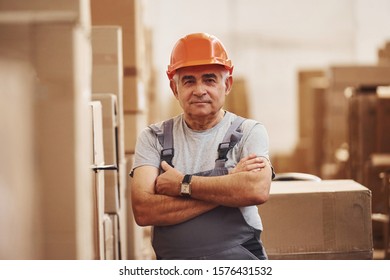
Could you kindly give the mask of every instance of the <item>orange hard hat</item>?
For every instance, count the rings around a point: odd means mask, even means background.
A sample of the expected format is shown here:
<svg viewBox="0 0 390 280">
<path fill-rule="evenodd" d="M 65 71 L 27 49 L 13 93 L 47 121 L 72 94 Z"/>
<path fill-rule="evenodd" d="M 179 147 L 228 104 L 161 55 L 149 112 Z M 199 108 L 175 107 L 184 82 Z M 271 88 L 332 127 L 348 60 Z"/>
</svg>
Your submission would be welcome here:
<svg viewBox="0 0 390 280">
<path fill-rule="evenodd" d="M 193 33 L 195 34 L 190 34 L 178 40 L 172 51 L 171 55 L 170 64 L 167 71 L 168 78 L 172 79 L 177 69 L 184 67 L 201 65 L 216 64 L 224 66 L 231 74 L 233 70 L 233 66 L 231 61 L 228 57 L 226 50 L 220 40 L 214 36 L 206 33 Z"/>
</svg>

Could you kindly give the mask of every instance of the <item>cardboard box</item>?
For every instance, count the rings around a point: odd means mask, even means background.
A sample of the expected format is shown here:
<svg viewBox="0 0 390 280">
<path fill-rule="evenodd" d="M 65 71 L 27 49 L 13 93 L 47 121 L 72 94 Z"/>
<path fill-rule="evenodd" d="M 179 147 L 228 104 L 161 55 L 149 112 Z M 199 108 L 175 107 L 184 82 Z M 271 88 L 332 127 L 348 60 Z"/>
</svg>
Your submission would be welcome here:
<svg viewBox="0 0 390 280">
<path fill-rule="evenodd" d="M 137 15 L 136 13 L 138 0 L 118 0 L 114 2 L 106 0 L 93 0 L 91 3 L 91 17 L 93 26 L 100 25 L 115 25 L 120 26 L 123 32 L 123 60 L 125 66 L 135 66 L 136 64 L 138 50 L 135 48 L 136 44 L 136 26 Z"/>
<path fill-rule="evenodd" d="M 40 259 L 42 255 L 40 246 L 42 237 L 39 229 L 40 221 L 39 217 L 40 209 L 38 185 L 35 181 L 35 172 L 36 158 L 34 146 L 34 114 L 33 110 L 34 98 L 34 79 L 33 70 L 27 61 L 15 58 L 2 56 L 0 66 L 0 76 L 3 82 L 0 87 L 0 128 L 1 133 L 0 158 L 0 223 L 1 227 L 0 240 L 0 260 L 9 259 L 13 260 L 24 259 Z M 0 53 L 4 55 L 12 43 L 8 40 L 4 40 L 3 29 L 0 24 Z"/>
<path fill-rule="evenodd" d="M 323 142 L 325 97 L 327 85 L 327 80 L 324 76 L 324 71 L 312 69 L 314 70 L 302 70 L 298 72 L 298 106 L 299 128 L 299 141 L 289 164 L 291 171 L 307 173 L 321 176 L 321 171 L 320 171 L 323 159 Z"/>
<path fill-rule="evenodd" d="M 103 125 L 104 161 L 106 165 L 115 165 L 119 169 L 119 160 L 118 156 L 119 152 L 118 147 L 118 123 L 117 116 L 118 112 L 117 105 L 117 97 L 113 94 L 93 94 L 91 99 L 100 101 L 102 103 Z M 105 182 L 105 213 L 118 213 L 119 209 L 119 174 L 118 170 L 107 170 L 104 172 Z"/>
<path fill-rule="evenodd" d="M 372 214 L 386 214 L 389 201 L 388 200 L 388 196 L 384 185 L 382 176 L 385 171 L 390 170 L 390 153 L 373 153 L 367 161 L 362 171 L 363 175 L 363 184 L 372 191 Z M 373 222 L 373 235 L 374 245 L 383 243 L 384 231 L 384 223 Z"/>
<path fill-rule="evenodd" d="M 325 160 L 328 163 L 335 163 L 335 152 L 348 141 L 348 125 L 346 121 L 348 112 L 348 101 L 345 97 L 345 89 L 348 87 L 358 87 L 362 85 L 386 85 L 390 83 L 390 66 L 368 65 L 360 65 L 356 66 L 352 65 L 344 65 L 330 67 L 326 73 L 326 76 L 329 82 L 328 92 L 326 95 L 325 128 L 324 141 L 326 149 Z"/>
<path fill-rule="evenodd" d="M 377 109 L 377 140 L 376 147 L 378 152 L 383 153 L 390 153 L 390 96 L 382 96 L 378 95 Z M 390 91 L 390 87 L 386 89 Z"/>
<path fill-rule="evenodd" d="M 104 235 L 104 259 L 107 260 L 114 260 L 115 258 L 115 245 L 114 228 L 114 224 L 111 216 L 107 214 L 105 214 L 103 219 Z"/>
<path fill-rule="evenodd" d="M 104 158 L 105 164 L 117 165 L 118 161 L 118 149 L 117 144 L 118 114 L 117 97 L 113 94 L 108 93 L 106 94 L 101 93 L 101 94 L 92 94 L 92 100 L 101 102 L 102 106 L 103 135 L 104 153 Z"/>
<path fill-rule="evenodd" d="M 123 116 L 124 112 L 123 85 L 123 62 L 122 39 L 122 31 L 120 27 L 116 26 L 93 26 L 92 31 L 93 70 L 92 75 L 92 90 L 93 94 L 110 93 L 115 95 L 117 100 L 117 138 L 118 156 L 119 160 L 124 158 L 124 121 Z"/>
<path fill-rule="evenodd" d="M 104 173 L 104 182 L 105 186 L 104 191 L 104 212 L 107 213 L 113 214 L 114 213 L 118 213 L 120 208 L 120 197 L 119 191 L 120 187 L 119 182 L 119 178 L 118 171 L 116 170 L 105 170 Z"/>
<path fill-rule="evenodd" d="M 91 136 L 91 121 L 89 108 L 91 67 L 89 1 L 72 0 L 68 1 L 23 1 L 2 1 L 2 8 L 0 14 L 0 50 L 2 59 L 10 58 L 28 66 L 33 79 L 33 92 L 24 91 L 24 101 L 19 104 L 18 112 L 25 111 L 31 114 L 30 122 L 26 124 L 33 133 L 33 139 L 23 137 L 19 138 L 33 146 L 34 161 L 29 168 L 21 164 L 14 171 L 24 170 L 22 174 L 27 180 L 30 171 L 35 177 L 24 187 L 23 194 L 28 201 L 15 199 L 25 205 L 34 205 L 34 198 L 39 201 L 39 211 L 26 215 L 33 224 L 33 228 L 19 230 L 36 234 L 39 237 L 32 240 L 16 241 L 22 245 L 29 241 L 34 251 L 19 251 L 18 259 L 91 259 L 95 257 L 94 244 L 93 205 L 94 201 L 92 185 L 91 165 L 92 161 Z M 18 230 L 14 229 L 10 236 L 2 231 L 2 237 L 8 241 L 13 240 Z M 26 186 L 34 187 L 34 196 L 29 196 Z M 25 155 L 21 156 L 25 163 L 31 162 L 26 150 Z M 12 212 L 24 215 L 20 209 Z M 21 84 L 29 84 L 27 77 Z M 25 108 L 31 99 L 30 108 Z M 1 67 L 7 66 L 2 60 Z M 12 223 L 19 223 L 16 218 Z M 18 193 L 16 188 L 12 193 Z M 8 122 L 14 118 L 7 118 Z"/>
<path fill-rule="evenodd" d="M 122 72 L 124 79 L 123 87 L 124 105 L 125 112 L 134 112 L 145 111 L 147 102 L 146 102 L 149 85 L 149 79 L 151 79 L 151 68 L 152 64 L 151 59 L 151 45 L 151 32 L 146 31 L 142 19 L 143 11 L 142 2 L 133 0 L 118 0 L 114 2 L 106 0 L 95 0 L 91 2 L 91 12 L 93 25 L 113 25 L 121 27 L 122 32 L 123 67 Z"/>
<path fill-rule="evenodd" d="M 314 118 L 309 116 L 314 116 L 315 110 L 313 106 L 314 101 L 313 100 L 314 97 L 312 92 L 313 86 L 313 80 L 317 80 L 326 76 L 324 70 L 316 69 L 306 69 L 304 70 L 299 70 L 297 80 L 298 78 L 298 91 L 297 89 L 298 106 L 299 133 L 300 138 L 312 137 L 312 122 Z"/>
<path fill-rule="evenodd" d="M 372 88 L 363 88 L 351 89 L 351 94 L 348 99 L 348 119 L 347 117 L 348 129 L 349 157 L 349 167 L 350 177 L 358 182 L 363 183 L 363 171 L 365 163 L 369 158 L 370 154 L 376 151 L 377 127 L 376 129 L 377 115 L 376 109 L 377 103 L 376 87 Z"/>
<path fill-rule="evenodd" d="M 120 227 L 119 218 L 118 214 L 109 214 L 110 218 L 112 222 L 113 229 L 114 247 L 114 259 L 117 260 L 125 260 L 128 258 L 124 257 L 123 256 L 123 255 L 121 247 L 121 242 L 119 232 Z"/>
<path fill-rule="evenodd" d="M 31 110 L 31 128 L 34 132 L 33 143 L 34 162 L 31 166 L 34 177 L 32 184 L 36 183 L 34 194 L 39 202 L 38 222 L 31 231 L 43 238 L 34 240 L 34 249 L 40 255 L 32 255 L 28 252 L 21 258 L 64 259 L 94 259 L 93 226 L 93 206 L 91 164 L 90 117 L 88 103 L 90 96 L 91 57 L 88 27 L 81 25 L 77 20 L 79 15 L 70 11 L 51 13 L 47 11 L 42 12 L 38 10 L 31 12 L 0 12 L 1 56 L 25 62 L 29 66 L 34 79 L 34 87 L 31 93 L 25 92 L 26 100 L 33 99 Z M 13 234 L 2 236 L 8 240 L 14 238 Z M 30 141 L 26 137 L 23 141 Z"/>
<path fill-rule="evenodd" d="M 101 166 L 105 164 L 104 158 L 103 133 L 103 124 L 102 109 L 102 105 L 100 101 L 91 101 L 90 104 L 91 110 L 92 128 L 91 126 L 92 131 L 93 149 L 93 164 L 97 166 Z"/>
<path fill-rule="evenodd" d="M 123 112 L 123 67 L 122 36 L 122 31 L 120 26 L 93 26 L 91 36 L 93 56 L 93 65 L 92 88 L 92 93 L 111 93 L 116 95 L 118 104 L 119 112 Z"/>
<path fill-rule="evenodd" d="M 325 111 L 324 104 L 325 104 L 327 89 L 328 84 L 326 78 L 316 78 L 311 81 L 311 88 L 312 100 L 313 112 L 312 117 L 306 117 L 311 120 L 309 124 L 311 135 L 311 143 L 309 147 L 311 148 L 310 152 L 307 155 L 309 159 L 308 164 L 310 167 L 308 173 L 320 176 L 322 176 L 321 171 L 321 167 L 325 157 L 324 142 Z"/>
<path fill-rule="evenodd" d="M 104 171 L 98 171 L 93 173 L 93 193 L 94 199 L 93 210 L 94 214 L 93 218 L 94 240 L 94 250 L 95 254 L 93 259 L 98 259 L 103 260 L 105 256 L 104 247 Z"/>
<path fill-rule="evenodd" d="M 127 255 L 126 234 L 126 205 L 127 197 L 125 196 L 127 180 L 126 165 L 124 160 L 121 161 L 117 155 L 117 143 L 116 110 L 115 101 L 117 96 L 110 94 L 93 94 L 93 99 L 97 100 L 102 103 L 103 119 L 103 129 L 104 141 L 104 152 L 104 156 L 108 155 L 111 160 L 109 163 L 104 159 L 105 164 L 114 164 L 117 166 L 117 170 L 104 170 L 104 213 L 110 214 L 114 229 L 113 229 L 115 244 L 112 254 L 115 259 L 126 259 Z"/>
<path fill-rule="evenodd" d="M 97 254 L 96 257 L 98 259 L 105 259 L 105 241 L 104 230 L 105 188 L 105 182 L 104 175 L 105 171 L 101 170 L 95 169 L 94 174 L 94 194 L 95 202 L 94 206 L 95 224 L 95 234 Z M 102 106 L 100 101 L 91 101 L 90 103 L 92 120 L 92 134 L 93 146 L 92 144 L 94 158 L 93 159 L 93 167 L 98 168 L 104 165 L 103 135 L 102 112 Z"/>
<path fill-rule="evenodd" d="M 363 174 L 363 184 L 372 191 L 372 213 L 385 213 L 386 211 L 387 204 L 385 196 L 385 190 L 383 185 L 383 181 L 380 174 L 386 170 L 390 169 L 390 153 L 373 153 L 365 163 L 363 170 L 361 170 Z"/>
<path fill-rule="evenodd" d="M 128 218 L 128 205 L 131 205 L 130 197 L 127 195 L 127 191 L 129 178 L 127 170 L 127 164 L 126 159 L 119 163 L 119 203 L 120 207 L 117 215 L 118 231 L 119 253 L 119 259 L 128 259 L 128 248 L 127 244 L 128 238 L 128 230 L 127 226 Z"/>
<path fill-rule="evenodd" d="M 351 88 L 348 100 L 349 106 L 348 118 L 349 148 L 349 156 L 350 178 L 362 183 L 364 182 L 364 167 L 372 154 L 377 153 L 390 153 L 390 98 L 378 95 L 378 87 L 367 87 Z"/>
<path fill-rule="evenodd" d="M 75 19 L 83 26 L 89 28 L 91 20 L 90 13 L 90 0 L 62 0 L 58 1 L 46 0 L 20 0 L 16 1 L 1 1 L 1 10 L 3 11 L 21 13 L 37 14 L 40 12 L 46 13 L 46 16 L 52 17 L 56 14 L 61 13 L 73 14 Z"/>
<path fill-rule="evenodd" d="M 262 234 L 262 240 L 270 259 L 371 259 L 373 252 L 371 217 L 371 191 L 352 180 L 324 180 L 319 182 L 303 181 L 272 182 L 269 201 L 258 207 L 263 222 L 264 230 Z"/>
</svg>

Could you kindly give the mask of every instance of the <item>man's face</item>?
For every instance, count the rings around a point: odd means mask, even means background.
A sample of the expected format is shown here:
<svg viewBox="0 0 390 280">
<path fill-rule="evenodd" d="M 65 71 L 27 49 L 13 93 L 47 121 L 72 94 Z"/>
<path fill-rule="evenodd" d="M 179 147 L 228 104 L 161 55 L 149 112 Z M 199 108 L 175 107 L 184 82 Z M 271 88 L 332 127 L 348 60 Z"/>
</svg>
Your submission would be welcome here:
<svg viewBox="0 0 390 280">
<path fill-rule="evenodd" d="M 219 65 L 200 65 L 181 68 L 177 72 L 177 83 L 171 81 L 171 87 L 183 110 L 185 115 L 191 118 L 204 118 L 211 117 L 219 113 L 224 104 L 226 95 L 230 92 L 232 83 L 232 77 L 227 74 L 223 66 Z"/>
</svg>

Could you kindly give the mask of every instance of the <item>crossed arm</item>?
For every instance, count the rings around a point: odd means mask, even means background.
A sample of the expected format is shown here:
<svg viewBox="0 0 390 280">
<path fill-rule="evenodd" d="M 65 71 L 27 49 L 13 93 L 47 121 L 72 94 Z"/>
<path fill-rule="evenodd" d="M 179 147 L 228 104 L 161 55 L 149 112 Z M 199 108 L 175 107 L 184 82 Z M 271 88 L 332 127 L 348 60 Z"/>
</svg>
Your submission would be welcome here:
<svg viewBox="0 0 390 280">
<path fill-rule="evenodd" d="M 264 203 L 268 198 L 272 174 L 271 167 L 268 161 L 261 157 L 250 155 L 240 161 L 234 169 L 232 169 L 228 175 L 212 177 L 193 176 L 191 184 L 192 188 L 192 195 L 190 199 L 184 198 L 180 196 L 180 184 L 184 175 L 176 169 L 169 166 L 166 162 L 162 162 L 161 166 L 165 172 L 159 175 L 157 168 L 150 166 L 142 166 L 135 169 L 131 189 L 133 211 L 136 222 L 141 226 L 152 225 L 160 226 L 177 224 L 193 218 L 208 211 L 220 205 L 232 207 L 239 207 L 251 205 L 256 205 Z"/>
</svg>

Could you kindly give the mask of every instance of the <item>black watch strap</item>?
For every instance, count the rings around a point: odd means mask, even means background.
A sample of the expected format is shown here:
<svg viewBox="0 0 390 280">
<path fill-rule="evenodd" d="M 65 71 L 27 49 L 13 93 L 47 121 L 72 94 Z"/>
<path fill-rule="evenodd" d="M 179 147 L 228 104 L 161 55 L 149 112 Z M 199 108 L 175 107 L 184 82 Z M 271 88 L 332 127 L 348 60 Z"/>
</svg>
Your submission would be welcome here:
<svg viewBox="0 0 390 280">
<path fill-rule="evenodd" d="M 191 181 L 192 175 L 186 174 L 183 179 L 182 183 L 186 183 L 189 184 Z"/>
</svg>

